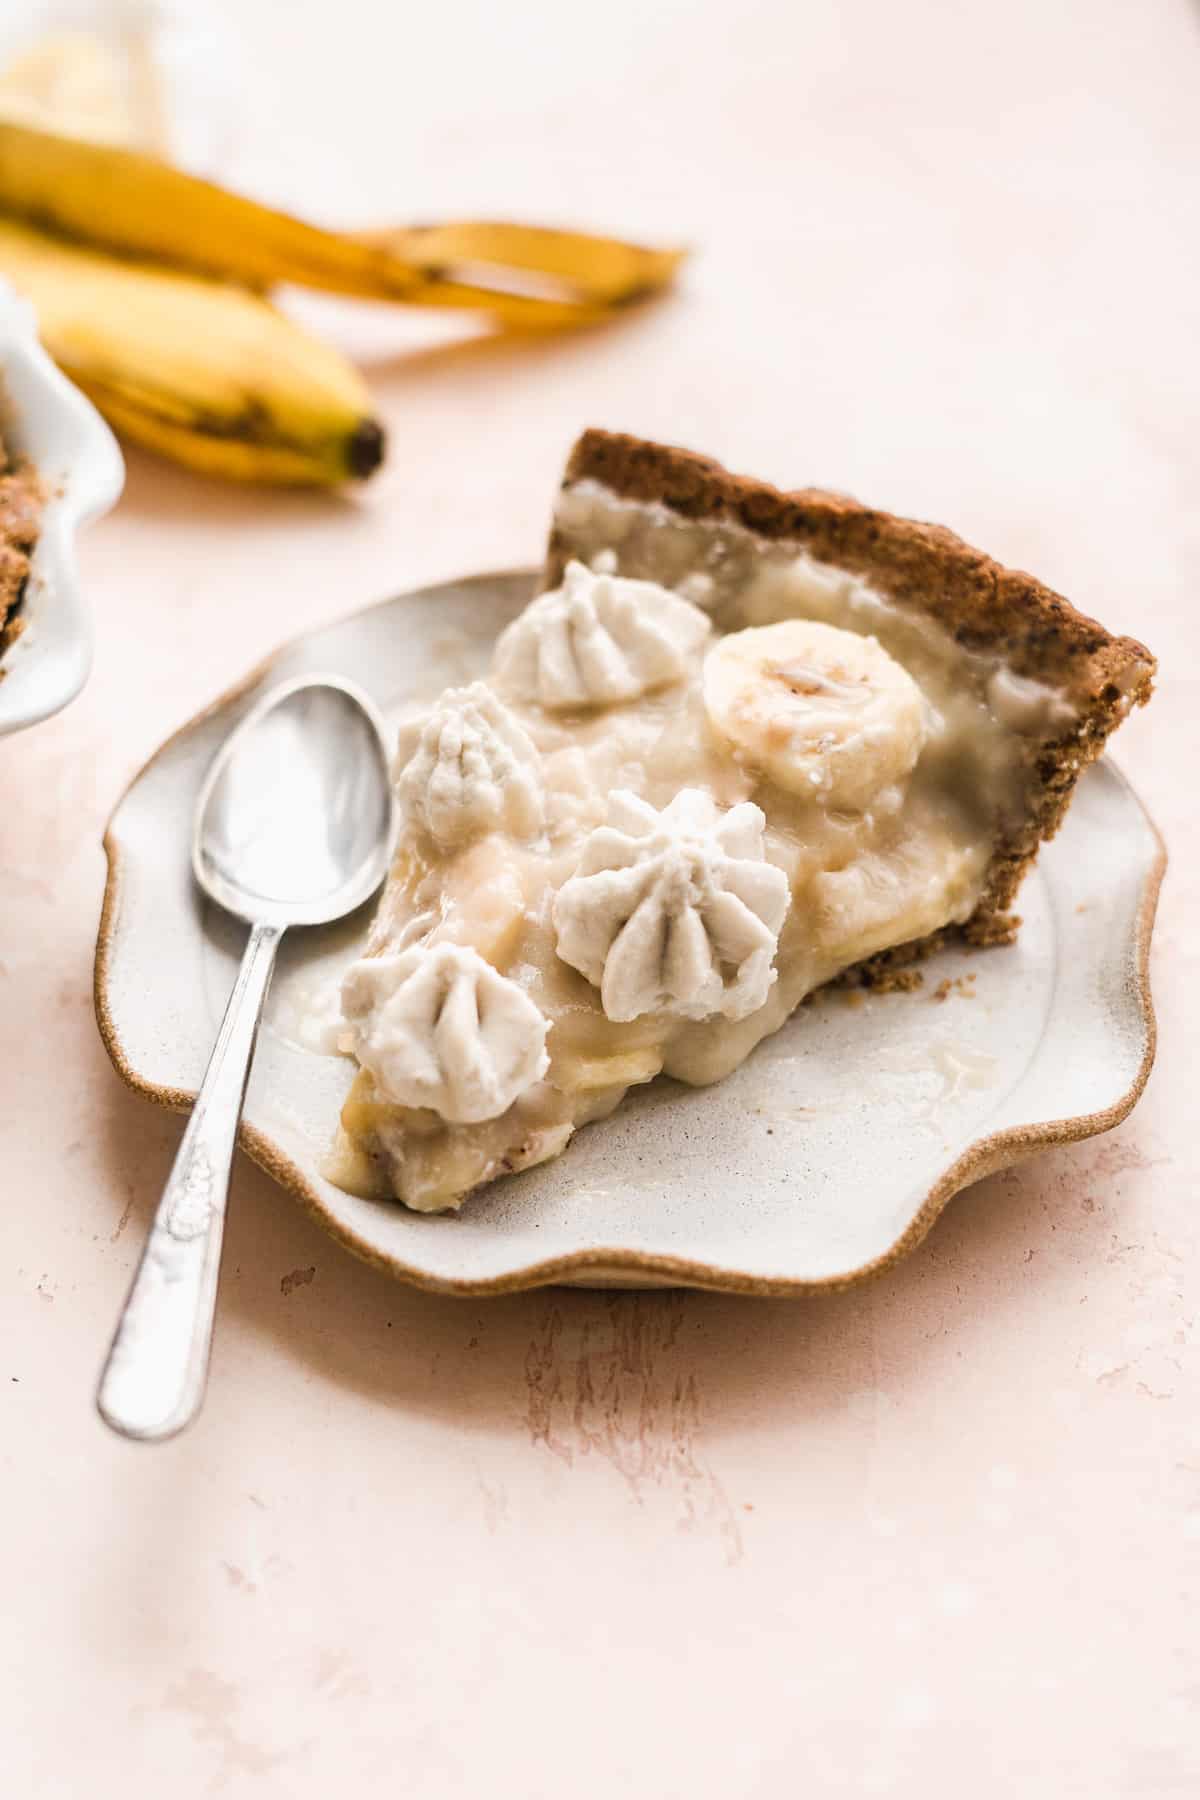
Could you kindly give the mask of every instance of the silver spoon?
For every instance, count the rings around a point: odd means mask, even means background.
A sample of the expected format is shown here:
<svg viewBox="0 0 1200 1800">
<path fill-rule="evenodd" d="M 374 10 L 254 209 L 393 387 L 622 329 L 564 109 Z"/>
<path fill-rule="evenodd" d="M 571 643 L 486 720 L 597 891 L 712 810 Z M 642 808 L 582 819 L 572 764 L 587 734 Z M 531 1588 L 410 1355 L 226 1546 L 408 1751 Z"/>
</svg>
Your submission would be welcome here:
<svg viewBox="0 0 1200 1800">
<path fill-rule="evenodd" d="M 191 859 L 196 880 L 207 895 L 252 928 L 202 1085 L 163 1193 L 103 1370 L 96 1400 L 102 1417 L 115 1430 L 142 1441 L 166 1438 L 183 1428 L 198 1412 L 206 1380 L 230 1171 L 258 1027 L 281 937 L 288 927 L 329 923 L 366 901 L 385 875 L 393 841 L 393 801 L 381 720 L 369 700 L 350 682 L 309 676 L 275 687 L 234 730 L 215 759 L 197 799 Z"/>
</svg>

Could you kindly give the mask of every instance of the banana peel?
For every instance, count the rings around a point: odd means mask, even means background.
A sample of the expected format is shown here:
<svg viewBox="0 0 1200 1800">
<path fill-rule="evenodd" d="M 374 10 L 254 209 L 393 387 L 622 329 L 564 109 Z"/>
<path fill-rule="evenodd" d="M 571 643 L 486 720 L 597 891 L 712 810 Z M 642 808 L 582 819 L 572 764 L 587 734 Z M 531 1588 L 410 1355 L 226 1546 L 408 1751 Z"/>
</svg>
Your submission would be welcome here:
<svg viewBox="0 0 1200 1800">
<path fill-rule="evenodd" d="M 623 240 L 562 229 L 499 221 L 466 222 L 406 228 L 373 235 L 373 241 L 386 243 L 395 257 L 423 270 L 427 278 L 440 269 L 475 267 L 518 272 L 549 283 L 557 282 L 580 303 L 617 307 L 650 296 L 670 283 L 688 252 L 680 248 L 658 249 L 636 245 Z"/>
<path fill-rule="evenodd" d="M 485 310 L 502 323 L 530 327 L 586 323 L 668 284 L 686 252 L 653 249 L 588 234 L 509 224 L 463 223 L 384 232 L 344 233 L 324 229 L 200 179 L 138 149 L 45 130 L 10 117 L 0 118 L 0 211 L 122 255 L 157 261 L 260 289 L 283 282 L 368 299 Z"/>
</svg>

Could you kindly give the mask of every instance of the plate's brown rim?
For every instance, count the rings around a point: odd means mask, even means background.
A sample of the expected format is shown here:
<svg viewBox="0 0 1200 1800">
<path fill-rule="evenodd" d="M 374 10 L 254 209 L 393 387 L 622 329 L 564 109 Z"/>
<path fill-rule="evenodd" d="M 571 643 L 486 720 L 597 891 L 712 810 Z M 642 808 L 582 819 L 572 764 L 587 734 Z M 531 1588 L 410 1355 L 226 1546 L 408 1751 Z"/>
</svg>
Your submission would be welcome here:
<svg viewBox="0 0 1200 1800">
<path fill-rule="evenodd" d="M 846 1289 L 882 1273 L 918 1246 L 955 1192 L 1039 1149 L 1076 1142 L 1112 1129 L 1128 1116 L 1144 1090 L 1156 1054 L 1157 1024 L 1149 977 L 1151 937 L 1168 854 L 1163 837 L 1133 789 L 1128 788 L 1146 818 L 1157 852 L 1145 875 L 1135 923 L 1135 986 L 1145 1027 L 1145 1051 L 1127 1093 L 1100 1111 L 1035 1125 L 1012 1126 L 971 1142 L 935 1183 L 903 1232 L 883 1254 L 853 1270 L 819 1279 L 759 1276 L 678 1256 L 596 1246 L 481 1279 L 441 1277 L 378 1250 L 332 1214 L 302 1171 L 267 1135 L 243 1119 L 238 1142 L 255 1163 L 301 1202 L 307 1212 L 337 1241 L 363 1261 L 419 1289 L 463 1298 L 512 1293 L 593 1275 L 607 1282 L 627 1276 L 711 1291 L 770 1297 L 787 1297 Z M 145 774 L 179 739 L 253 690 L 287 648 L 313 634 L 305 633 L 277 647 L 241 679 L 171 734 L 129 780 L 114 808 L 103 837 L 107 873 L 95 953 L 93 991 L 98 1029 L 113 1066 L 128 1087 L 153 1103 L 173 1111 L 187 1111 L 195 1100 L 195 1091 L 162 1086 L 142 1078 L 124 1052 L 108 1002 L 108 975 L 120 895 L 122 856 L 113 826 L 126 798 Z M 375 608 L 367 606 L 345 616 L 347 620 Z"/>
</svg>

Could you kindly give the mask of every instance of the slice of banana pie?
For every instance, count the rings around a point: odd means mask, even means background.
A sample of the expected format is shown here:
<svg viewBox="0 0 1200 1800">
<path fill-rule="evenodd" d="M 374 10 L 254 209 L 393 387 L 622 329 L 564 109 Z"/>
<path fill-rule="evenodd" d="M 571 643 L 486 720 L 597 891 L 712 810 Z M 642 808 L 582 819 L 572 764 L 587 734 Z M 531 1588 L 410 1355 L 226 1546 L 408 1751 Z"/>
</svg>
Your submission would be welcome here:
<svg viewBox="0 0 1200 1800">
<path fill-rule="evenodd" d="M 862 980 L 953 935 L 1002 943 L 1017 926 L 1008 909 L 1040 843 L 1058 828 L 1078 776 L 1133 705 L 1149 699 L 1155 662 L 1138 642 L 1113 636 L 1027 575 L 1006 570 L 941 528 L 900 519 L 817 489 L 784 494 L 687 452 L 592 430 L 574 448 L 555 510 L 544 591 L 501 634 L 485 677 L 445 692 L 401 736 L 394 770 L 404 829 L 366 950 L 344 981 L 345 1044 L 359 1061 L 330 1170 L 344 1188 L 430 1210 L 456 1208 L 477 1185 L 559 1155 L 580 1126 L 612 1112 L 629 1088 L 665 1072 L 693 1085 L 730 1074 L 817 987 L 853 970 Z"/>
</svg>

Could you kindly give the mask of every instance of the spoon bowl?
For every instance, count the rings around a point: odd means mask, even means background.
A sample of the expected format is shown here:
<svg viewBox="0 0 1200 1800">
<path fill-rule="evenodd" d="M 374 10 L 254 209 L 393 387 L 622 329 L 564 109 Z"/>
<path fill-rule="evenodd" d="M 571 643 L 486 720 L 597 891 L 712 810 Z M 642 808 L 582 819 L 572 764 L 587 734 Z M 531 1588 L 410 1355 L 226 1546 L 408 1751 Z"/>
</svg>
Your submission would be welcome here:
<svg viewBox="0 0 1200 1800">
<path fill-rule="evenodd" d="M 273 923 L 282 927 L 330 923 L 361 904 L 379 885 L 386 871 L 393 840 L 393 807 L 382 724 L 370 700 L 351 684 L 331 678 L 302 678 L 274 687 L 230 736 L 211 767 L 196 804 L 191 863 L 198 884 L 221 906 L 249 924 Z"/>
<path fill-rule="evenodd" d="M 385 876 L 394 841 L 394 808 L 382 724 L 371 702 L 351 682 L 308 676 L 275 687 L 241 722 L 218 753 L 202 785 L 193 818 L 192 863 L 196 881 L 211 898 L 252 927 L 206 1073 L 162 1196 L 101 1376 L 97 1402 L 104 1421 L 124 1435 L 147 1442 L 170 1437 L 193 1419 L 201 1404 L 209 1359 L 229 1178 L 258 1027 L 281 937 L 288 927 L 330 923 L 364 902 Z"/>
</svg>

